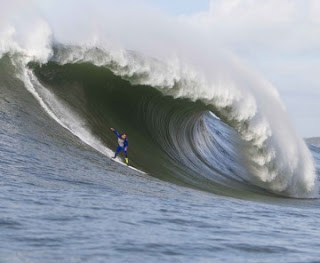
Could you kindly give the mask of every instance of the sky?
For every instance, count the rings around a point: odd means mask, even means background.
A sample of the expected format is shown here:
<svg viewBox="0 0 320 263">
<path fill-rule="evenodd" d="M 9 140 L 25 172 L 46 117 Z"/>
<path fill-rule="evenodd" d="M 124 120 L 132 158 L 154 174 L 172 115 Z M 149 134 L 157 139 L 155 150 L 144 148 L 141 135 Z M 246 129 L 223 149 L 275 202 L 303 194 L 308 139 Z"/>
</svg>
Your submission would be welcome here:
<svg viewBox="0 0 320 263">
<path fill-rule="evenodd" d="M 182 14 L 186 15 L 190 15 L 198 12 L 207 10 L 209 6 L 210 1 L 208 0 L 150 0 L 150 2 L 173 15 L 182 15 Z"/>
<path fill-rule="evenodd" d="M 320 0 L 307 0 L 303 1 L 295 0 L 267 0 L 263 1 L 247 0 L 166 0 L 151 0 L 156 6 L 174 16 L 182 16 L 200 28 L 204 28 L 208 34 L 215 34 L 219 37 L 224 38 L 225 45 L 229 48 L 249 65 L 261 74 L 277 88 L 284 103 L 291 119 L 300 134 L 305 137 L 320 136 L 320 14 Z M 223 34 L 219 34 L 222 30 Z"/>
</svg>

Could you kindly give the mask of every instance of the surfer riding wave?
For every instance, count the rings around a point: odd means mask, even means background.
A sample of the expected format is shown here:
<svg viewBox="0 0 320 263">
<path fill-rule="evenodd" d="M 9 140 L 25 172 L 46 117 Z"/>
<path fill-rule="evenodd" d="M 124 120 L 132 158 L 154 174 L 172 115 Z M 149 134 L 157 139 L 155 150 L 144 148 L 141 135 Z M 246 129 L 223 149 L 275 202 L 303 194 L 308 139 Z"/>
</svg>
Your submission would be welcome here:
<svg viewBox="0 0 320 263">
<path fill-rule="evenodd" d="M 128 155 L 127 157 L 128 142 L 126 134 L 121 134 L 113 128 L 110 128 L 115 134 L 118 138 L 118 145 L 116 149 L 115 154 L 113 158 L 114 160 L 120 152 L 120 151 L 124 151 L 123 152 L 125 156 L 125 161 L 127 165 L 128 163 Z"/>
</svg>

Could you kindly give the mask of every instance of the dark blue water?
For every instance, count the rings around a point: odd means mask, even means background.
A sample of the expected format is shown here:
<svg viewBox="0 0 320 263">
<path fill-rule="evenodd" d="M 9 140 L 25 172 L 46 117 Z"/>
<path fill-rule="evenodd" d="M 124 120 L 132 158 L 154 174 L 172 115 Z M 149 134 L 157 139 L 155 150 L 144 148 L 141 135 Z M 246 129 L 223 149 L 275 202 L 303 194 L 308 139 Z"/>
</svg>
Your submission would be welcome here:
<svg viewBox="0 0 320 263">
<path fill-rule="evenodd" d="M 50 118 L 39 106 L 37 101 L 27 92 L 18 80 L 10 80 L 14 90 L 1 85 L 0 112 L 0 262 L 6 263 L 27 262 L 204 262 L 320 262 L 319 200 L 302 200 L 272 196 L 253 197 L 242 195 L 237 198 L 227 197 L 180 186 L 173 183 L 163 181 L 151 176 L 134 171 L 110 160 L 85 144 Z M 311 146 L 318 170 L 320 157 L 318 148 Z"/>
</svg>

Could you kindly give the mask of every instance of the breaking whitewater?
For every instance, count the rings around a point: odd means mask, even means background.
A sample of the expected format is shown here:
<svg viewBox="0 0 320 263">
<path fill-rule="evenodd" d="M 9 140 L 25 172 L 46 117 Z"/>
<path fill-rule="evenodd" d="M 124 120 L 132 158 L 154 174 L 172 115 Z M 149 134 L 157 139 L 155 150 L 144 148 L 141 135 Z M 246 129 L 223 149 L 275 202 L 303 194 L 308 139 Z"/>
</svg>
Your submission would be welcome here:
<svg viewBox="0 0 320 263">
<path fill-rule="evenodd" d="M 285 109 L 275 89 L 265 81 L 245 71 L 238 72 L 233 76 L 221 78 L 213 71 L 208 79 L 204 73 L 178 61 L 168 62 L 146 56 L 138 52 L 122 50 L 116 52 L 99 47 L 55 45 L 48 48 L 48 59 L 39 61 L 19 51 L 3 53 L 1 66 L 2 74 L 21 80 L 25 88 L 37 99 L 38 103 L 57 124 L 62 126 L 85 143 L 108 157 L 112 155 L 113 135 L 107 133 L 110 126 L 130 134 L 130 159 L 133 165 L 152 176 L 162 179 L 212 192 L 229 195 L 244 191 L 275 194 L 301 198 L 313 198 L 317 196 L 317 185 L 316 174 L 311 154 L 304 142 L 295 132 L 287 118 Z M 237 66 L 231 71 L 238 71 Z"/>
</svg>

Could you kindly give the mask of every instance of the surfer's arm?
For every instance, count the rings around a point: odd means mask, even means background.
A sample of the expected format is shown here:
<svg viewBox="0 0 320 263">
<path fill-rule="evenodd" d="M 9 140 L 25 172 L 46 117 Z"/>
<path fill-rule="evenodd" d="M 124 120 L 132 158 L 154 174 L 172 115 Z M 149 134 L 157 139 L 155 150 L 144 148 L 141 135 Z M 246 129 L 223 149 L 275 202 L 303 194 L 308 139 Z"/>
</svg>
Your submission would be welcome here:
<svg viewBox="0 0 320 263">
<path fill-rule="evenodd" d="M 121 137 L 120 133 L 115 130 L 114 128 L 110 128 L 115 134 L 119 139 Z"/>
<path fill-rule="evenodd" d="M 120 138 L 121 137 L 120 133 L 115 130 L 114 132 L 117 137 Z"/>
</svg>

